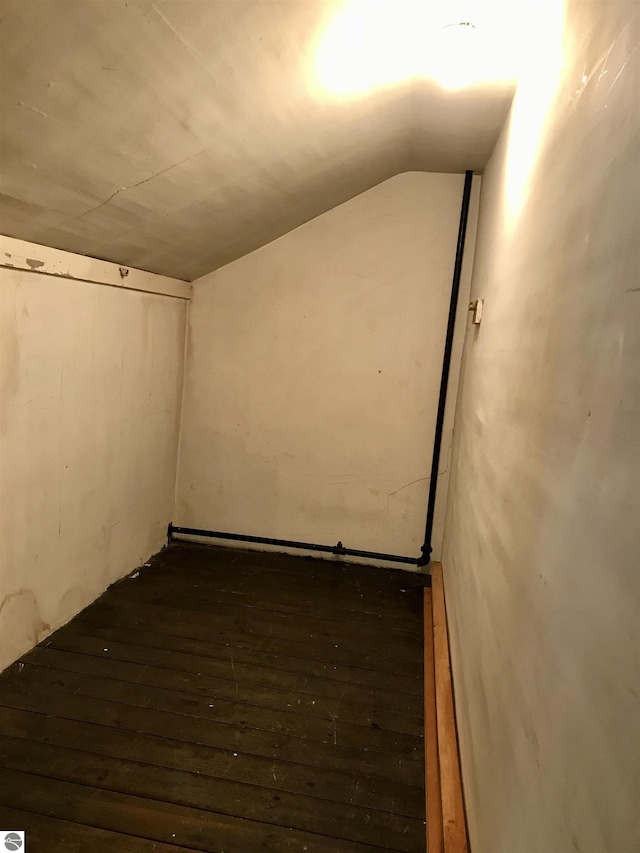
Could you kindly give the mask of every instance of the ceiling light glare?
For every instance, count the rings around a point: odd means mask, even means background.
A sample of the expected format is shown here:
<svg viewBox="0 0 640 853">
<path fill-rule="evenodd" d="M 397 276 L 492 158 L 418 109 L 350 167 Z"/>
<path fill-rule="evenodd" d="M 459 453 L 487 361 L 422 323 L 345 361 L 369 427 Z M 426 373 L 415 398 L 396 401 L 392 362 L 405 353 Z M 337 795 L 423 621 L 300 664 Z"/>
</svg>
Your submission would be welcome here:
<svg viewBox="0 0 640 853">
<path fill-rule="evenodd" d="M 441 29 L 436 40 L 432 43 L 430 64 L 432 77 L 446 89 L 457 89 L 466 87 L 482 81 L 486 76 L 483 66 L 483 45 L 475 25 L 468 21 L 447 25 Z"/>
<path fill-rule="evenodd" d="M 499 0 L 489 3 L 455 2 L 396 1 L 349 0 L 329 23 L 319 42 L 315 55 L 315 79 L 323 91 L 339 97 L 358 96 L 377 89 L 399 85 L 419 79 L 432 81 L 446 89 L 456 89 L 481 85 L 510 85 L 517 80 L 530 29 L 528 18 L 537 15 L 538 3 L 503 2 Z"/>
</svg>

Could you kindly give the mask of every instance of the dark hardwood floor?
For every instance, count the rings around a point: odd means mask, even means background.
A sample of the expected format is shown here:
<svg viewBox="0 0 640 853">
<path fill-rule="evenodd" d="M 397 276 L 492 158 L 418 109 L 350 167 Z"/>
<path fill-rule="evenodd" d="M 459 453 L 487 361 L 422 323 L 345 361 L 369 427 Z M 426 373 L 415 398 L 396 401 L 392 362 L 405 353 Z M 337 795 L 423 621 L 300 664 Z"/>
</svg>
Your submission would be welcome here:
<svg viewBox="0 0 640 853">
<path fill-rule="evenodd" d="M 83 853 L 197 850 L 220 853 L 253 853 L 257 851 L 305 851 L 309 853 L 418 852 L 425 850 L 422 593 L 426 577 L 396 570 L 337 564 L 327 561 L 177 543 L 164 550 L 136 574 L 114 585 L 99 599 L 0 676 L 0 825 L 27 830 L 27 853 Z"/>
</svg>

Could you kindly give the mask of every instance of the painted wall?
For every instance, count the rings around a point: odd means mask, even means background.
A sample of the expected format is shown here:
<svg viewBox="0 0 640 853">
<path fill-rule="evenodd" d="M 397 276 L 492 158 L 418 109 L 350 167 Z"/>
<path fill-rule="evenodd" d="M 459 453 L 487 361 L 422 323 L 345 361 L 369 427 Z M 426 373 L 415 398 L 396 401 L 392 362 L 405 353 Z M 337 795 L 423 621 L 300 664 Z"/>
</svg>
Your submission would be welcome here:
<svg viewBox="0 0 640 853">
<path fill-rule="evenodd" d="M 436 409 L 463 184 L 463 175 L 404 172 L 245 257 L 193 283 L 178 482 L 176 522 L 180 525 L 329 544 L 418 557 L 423 538 Z M 461 295 L 463 328 L 474 242 L 479 181 L 475 180 L 470 219 L 469 246 Z M 445 432 L 441 497 L 445 493 L 452 417 Z M 460 362 L 461 334 L 454 365 Z"/>
<path fill-rule="evenodd" d="M 558 23 L 564 66 L 556 62 L 553 44 L 540 53 L 541 65 L 520 85 L 509 121 L 484 176 L 472 296 L 486 298 L 482 325 L 468 330 L 456 423 L 455 466 L 450 493 L 444 565 L 464 781 L 473 853 L 632 853 L 640 849 L 639 792 L 640 556 L 640 387 L 639 124 L 638 6 L 628 2 L 569 3 Z"/>
<path fill-rule="evenodd" d="M 0 420 L 0 670 L 90 603 L 108 586 L 161 548 L 172 513 L 187 303 L 185 299 L 5 267 L 0 269 L 1 410 Z M 36 268 L 49 265 L 51 252 L 86 265 L 87 259 L 33 245 L 30 260 Z M 132 270 L 130 279 L 148 281 L 149 275 Z M 160 288 L 172 281 L 151 276 Z M 121 283 L 117 267 L 110 266 Z"/>
</svg>

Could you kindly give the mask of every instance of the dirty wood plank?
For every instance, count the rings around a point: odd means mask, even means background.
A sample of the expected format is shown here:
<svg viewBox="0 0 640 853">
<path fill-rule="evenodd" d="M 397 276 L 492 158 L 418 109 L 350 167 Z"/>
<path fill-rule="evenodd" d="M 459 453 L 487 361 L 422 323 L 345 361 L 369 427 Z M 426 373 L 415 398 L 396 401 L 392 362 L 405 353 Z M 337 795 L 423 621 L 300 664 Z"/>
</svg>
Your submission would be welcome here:
<svg viewBox="0 0 640 853">
<path fill-rule="evenodd" d="M 204 657 L 196 655 L 114 641 L 108 644 L 99 638 L 77 632 L 74 627 L 73 632 L 62 629 L 49 638 L 50 647 L 102 657 L 160 667 L 178 672 L 189 672 L 202 677 L 207 676 L 231 682 L 231 690 L 237 695 L 242 691 L 245 696 L 250 697 L 254 686 L 282 690 L 299 697 L 310 696 L 310 701 L 328 698 L 340 700 L 348 696 L 350 703 L 378 703 L 380 707 L 423 716 L 422 694 L 397 693 L 384 690 L 380 685 L 383 681 L 383 675 L 373 672 L 363 681 L 354 681 L 350 684 L 331 679 L 307 675 L 303 672 L 295 673 Z"/>
<path fill-rule="evenodd" d="M 175 577 L 177 571 L 185 572 L 191 582 L 206 582 L 214 586 L 240 591 L 265 589 L 270 592 L 272 586 L 277 585 L 278 589 L 295 594 L 308 591 L 321 602 L 331 605 L 331 594 L 339 588 L 340 596 L 337 606 L 369 609 L 372 604 L 380 606 L 385 613 L 397 608 L 404 614 L 409 606 L 419 616 L 421 612 L 421 589 L 430 583 L 430 575 L 384 568 L 338 565 L 323 560 L 289 557 L 285 567 L 280 556 L 203 546 L 204 550 L 212 552 L 210 556 L 200 554 L 192 549 L 200 547 L 174 544 L 154 557 L 143 569 L 150 568 L 154 574 L 166 578 Z"/>
<path fill-rule="evenodd" d="M 422 821 L 352 805 L 326 801 L 321 802 L 307 794 L 276 793 L 260 786 L 217 779 L 213 785 L 211 779 L 196 773 L 170 769 L 46 744 L 29 743 L 0 735 L 0 767 L 87 786 L 205 810 L 229 816 L 331 836 L 337 823 L 345 840 L 360 841 L 409 853 L 423 827 Z"/>
<path fill-rule="evenodd" d="M 378 674 L 383 689 L 395 692 L 419 694 L 423 675 L 411 667 L 414 672 L 404 672 L 400 664 L 397 673 L 375 667 L 375 652 L 364 666 L 357 665 L 349 648 L 343 648 L 337 643 L 322 656 L 310 643 L 296 643 L 278 638 L 238 632 L 220 631 L 218 625 L 195 624 L 172 619 L 163 623 L 161 633 L 157 614 L 148 610 L 144 605 L 130 608 L 104 604 L 70 624 L 63 630 L 89 633 L 111 639 L 226 660 L 233 654 L 236 661 L 255 666 L 294 672 L 304 671 L 308 675 L 344 681 L 365 681 Z M 82 621 L 91 622 L 91 628 L 78 624 Z"/>
<path fill-rule="evenodd" d="M 219 631 L 235 631 L 279 638 L 296 642 L 313 643 L 316 658 L 326 653 L 330 654 L 337 642 L 344 651 L 350 651 L 355 665 L 366 665 L 360 661 L 370 661 L 374 649 L 378 657 L 377 669 L 393 671 L 392 665 L 394 656 L 401 659 L 403 669 L 411 666 L 413 672 L 419 671 L 421 662 L 420 645 L 415 636 L 387 633 L 383 627 L 378 628 L 310 617 L 303 615 L 261 610 L 253 612 L 239 606 L 209 601 L 193 596 L 179 595 L 169 590 L 161 592 L 138 585 L 128 585 L 118 584 L 109 591 L 111 606 L 124 606 L 124 601 L 130 601 L 134 607 L 141 604 L 148 608 L 156 608 L 159 618 L 169 610 L 195 622 L 206 623 L 214 612 Z"/>
<path fill-rule="evenodd" d="M 119 680 L 169 691 L 177 691 L 201 701 L 210 695 L 215 696 L 218 702 L 237 704 L 244 708 L 253 706 L 276 710 L 287 711 L 293 710 L 304 717 L 325 719 L 328 715 L 348 724 L 381 729 L 421 736 L 423 730 L 422 716 L 381 708 L 377 704 L 349 703 L 347 693 L 341 698 L 325 697 L 321 703 L 306 696 L 292 697 L 290 691 L 253 687 L 250 697 L 245 694 L 241 702 L 233 682 L 203 676 L 196 673 L 174 671 L 146 664 L 132 663 L 115 659 L 73 652 L 46 646 L 38 646 L 22 659 L 25 665 L 29 664 L 102 678 Z M 8 669 L 5 677 L 10 677 Z"/>
<path fill-rule="evenodd" d="M 205 720 L 150 708 L 141 708 L 107 700 L 98 702 L 60 690 L 31 685 L 27 687 L 13 683 L 7 685 L 3 684 L 0 693 L 0 705 L 17 709 L 27 710 L 34 708 L 49 715 L 109 726 L 137 733 L 145 732 L 186 742 L 211 746 L 231 752 L 256 755 L 321 768 L 333 768 L 356 775 L 368 774 L 373 778 L 389 781 L 398 780 L 408 785 L 420 785 L 423 780 L 423 761 L 422 748 L 408 755 L 393 755 L 348 747 L 335 743 L 329 744 L 266 731 L 242 729 L 232 725 Z"/>
<path fill-rule="evenodd" d="M 202 851 L 236 851 L 240 853 L 264 853 L 264 849 L 278 851 L 300 851 L 306 846 L 309 853 L 376 853 L 380 848 L 361 843 L 293 830 L 280 832 L 278 827 L 260 822 L 230 817 L 213 812 L 181 806 L 12 770 L 4 768 L 3 773 L 4 786 L 0 788 L 0 804 L 116 832 L 139 836 L 160 842 Z"/>
<path fill-rule="evenodd" d="M 37 666 L 25 661 L 25 666 L 19 671 L 12 669 L 0 685 L 0 696 L 4 684 L 9 691 L 13 685 L 63 691 L 79 696 L 181 714 L 185 716 L 231 725 L 243 730 L 260 730 L 332 744 L 339 743 L 343 746 L 388 753 L 392 755 L 412 755 L 422 748 L 422 737 L 387 731 L 377 726 L 359 726 L 345 723 L 327 711 L 324 718 L 311 719 L 296 713 L 293 707 L 285 712 L 239 702 L 224 701 L 212 696 L 196 697 L 191 694 L 123 681 Z"/>
<path fill-rule="evenodd" d="M 126 853 L 186 853 L 194 849 L 172 844 L 165 844 L 131 835 L 103 830 L 73 822 L 61 820 L 47 816 L 0 805 L 0 824 L 28 829 L 25 836 L 28 853 L 47 853 L 57 851 L 68 853 L 114 853 L 114 851 L 126 851 Z"/>
<path fill-rule="evenodd" d="M 132 738 L 130 733 L 121 729 L 49 716 L 38 712 L 0 707 L 0 723 L 2 732 L 7 736 L 37 743 L 79 749 L 85 745 L 88 752 L 199 774 L 212 780 L 221 779 L 258 785 L 276 794 L 283 792 L 306 795 L 325 801 L 348 804 L 424 820 L 424 788 L 406 786 L 398 782 L 391 786 L 384 782 L 366 777 L 358 777 L 332 769 L 311 768 L 293 763 L 239 753 L 237 757 L 230 751 L 141 733 Z"/>
<path fill-rule="evenodd" d="M 140 585 L 152 587 L 163 585 L 165 589 L 177 589 L 182 594 L 194 594 L 205 599 L 250 608 L 304 615 L 367 626 L 413 636 L 421 633 L 418 604 L 422 589 L 407 589 L 400 600 L 391 604 L 383 598 L 375 604 L 360 594 L 352 600 L 341 595 L 339 607 L 332 601 L 331 594 L 298 585 L 290 592 L 280 584 L 277 599 L 269 594 L 271 584 L 257 578 L 245 580 L 237 579 L 232 583 L 223 579 L 216 581 L 210 578 L 190 578 L 187 584 L 176 571 L 163 574 L 151 568 L 143 569 L 136 576 L 127 578 L 120 582 L 125 586 L 136 582 Z"/>
<path fill-rule="evenodd" d="M 350 622 L 356 621 L 359 613 L 370 615 L 379 613 L 401 624 L 403 633 L 419 633 L 421 612 L 420 605 L 424 578 L 419 588 L 405 587 L 398 589 L 383 588 L 363 593 L 363 584 L 353 585 L 338 578 L 332 581 L 311 578 L 302 580 L 272 572 L 261 574 L 210 573 L 199 569 L 193 571 L 186 567 L 182 570 L 192 588 L 196 586 L 214 596 L 224 592 L 229 598 L 233 596 L 260 597 L 263 602 L 272 595 L 273 587 L 277 586 L 286 606 L 279 609 L 289 612 L 304 612 L 304 602 L 310 600 L 332 618 Z M 140 574 L 125 580 L 151 579 L 170 584 L 180 580 L 175 571 L 166 571 L 152 567 L 143 567 Z M 337 602 L 338 608 L 332 612 L 332 602 Z M 297 608 L 291 605 L 297 601 Z"/>
</svg>

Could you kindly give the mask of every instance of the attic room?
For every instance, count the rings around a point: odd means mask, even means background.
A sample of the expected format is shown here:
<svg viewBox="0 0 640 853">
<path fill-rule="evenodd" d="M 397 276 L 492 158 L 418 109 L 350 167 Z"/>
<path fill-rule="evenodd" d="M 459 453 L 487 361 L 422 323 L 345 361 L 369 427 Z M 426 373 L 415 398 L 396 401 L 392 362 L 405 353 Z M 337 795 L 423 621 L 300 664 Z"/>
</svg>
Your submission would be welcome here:
<svg viewBox="0 0 640 853">
<path fill-rule="evenodd" d="M 626 0 L 0 0 L 0 825 L 0 849 L 38 853 L 310 851 L 316 853 L 634 853 L 639 849 L 640 497 L 640 6 Z"/>
</svg>

